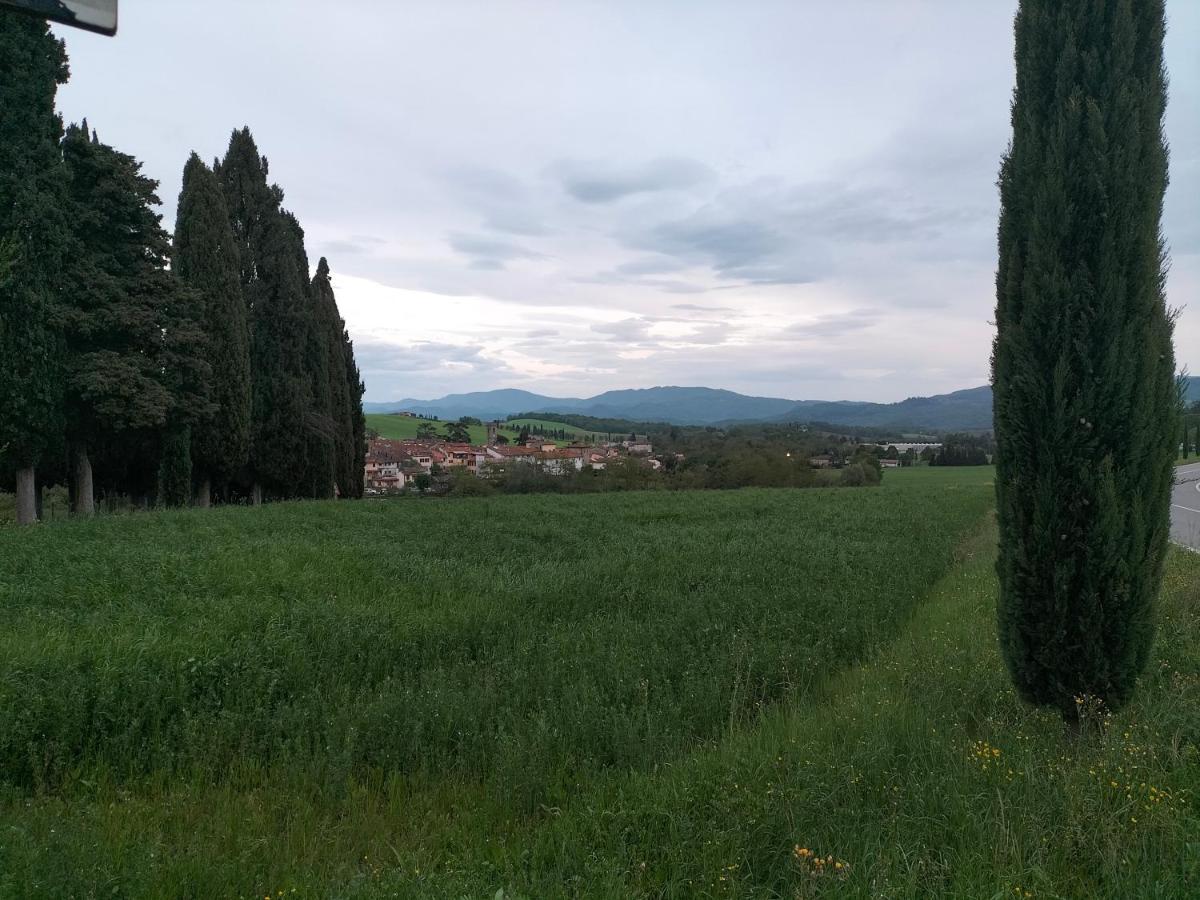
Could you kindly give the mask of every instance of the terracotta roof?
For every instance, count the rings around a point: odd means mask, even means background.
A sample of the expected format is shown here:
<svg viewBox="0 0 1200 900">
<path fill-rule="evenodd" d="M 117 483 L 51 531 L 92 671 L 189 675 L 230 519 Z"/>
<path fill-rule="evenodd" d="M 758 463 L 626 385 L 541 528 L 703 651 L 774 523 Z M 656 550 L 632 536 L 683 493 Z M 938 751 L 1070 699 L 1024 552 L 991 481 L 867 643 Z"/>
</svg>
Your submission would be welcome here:
<svg viewBox="0 0 1200 900">
<path fill-rule="evenodd" d="M 488 452 L 493 452 L 505 457 L 532 457 L 540 451 L 534 451 L 522 446 L 495 446 L 488 448 Z"/>
</svg>

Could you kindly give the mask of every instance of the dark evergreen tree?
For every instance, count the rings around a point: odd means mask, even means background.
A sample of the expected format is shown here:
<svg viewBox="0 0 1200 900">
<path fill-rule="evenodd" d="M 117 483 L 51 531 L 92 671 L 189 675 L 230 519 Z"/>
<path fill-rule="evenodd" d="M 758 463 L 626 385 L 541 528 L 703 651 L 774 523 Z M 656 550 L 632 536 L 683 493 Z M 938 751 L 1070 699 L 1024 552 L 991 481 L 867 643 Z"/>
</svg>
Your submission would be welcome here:
<svg viewBox="0 0 1200 900">
<path fill-rule="evenodd" d="M 249 457 L 251 405 L 249 331 L 240 278 L 238 247 L 220 184 L 214 174 L 194 152 L 185 165 L 178 205 L 172 256 L 172 273 L 196 293 L 201 325 L 207 342 L 209 358 L 215 361 L 209 388 L 211 414 L 197 419 L 191 429 L 191 458 L 195 471 L 195 492 L 197 505 L 208 506 L 213 482 L 222 489 L 245 468 Z"/>
<path fill-rule="evenodd" d="M 345 361 L 348 352 L 353 363 L 353 352 L 345 336 L 345 326 L 338 310 L 331 282 L 328 261 L 322 256 L 312 283 L 313 297 L 325 329 L 324 345 L 328 358 L 327 364 L 334 453 L 334 479 L 339 497 L 354 496 L 354 487 L 362 478 L 355 470 L 357 455 L 355 451 L 356 415 L 361 416 L 361 410 L 356 410 L 356 404 L 361 400 L 356 368 L 352 374 Z"/>
<path fill-rule="evenodd" d="M 460 422 L 447 422 L 444 426 L 444 433 L 448 441 L 456 443 L 469 443 L 470 439 L 469 427 Z"/>
<path fill-rule="evenodd" d="M 316 498 L 333 497 L 336 476 L 334 430 L 330 379 L 329 328 L 323 297 L 318 296 L 309 277 L 309 263 L 304 244 L 303 230 L 293 213 L 284 211 L 284 218 L 291 232 L 297 268 L 303 276 L 303 296 L 305 327 L 303 362 L 308 381 L 306 414 L 302 424 L 305 433 L 307 470 L 304 477 L 303 496 Z"/>
<path fill-rule="evenodd" d="M 37 519 L 39 481 L 35 470 L 58 451 L 63 425 L 63 341 L 55 317 L 55 297 L 68 239 L 65 199 L 66 181 L 59 148 L 63 126 L 54 108 L 57 85 L 67 81 L 66 55 L 62 43 L 53 37 L 44 22 L 0 9 L 0 467 L 6 480 L 13 477 L 17 493 L 17 521 L 25 525 Z"/>
<path fill-rule="evenodd" d="M 1167 175 L 1167 155 L 1161 127 L 1166 95 L 1162 53 L 1164 23 L 1163 0 L 1022 0 L 1015 23 L 1016 86 L 1012 106 L 1012 140 L 1000 170 L 999 260 L 993 374 L 1000 538 L 998 624 L 1003 655 L 1020 696 L 1033 703 L 1056 707 L 1068 723 L 1077 723 L 1080 697 L 1116 709 L 1128 699 L 1148 658 L 1165 553 L 1179 401 L 1174 378 L 1172 320 L 1164 303 L 1164 253 L 1159 224 Z"/>
<path fill-rule="evenodd" d="M 157 213 L 157 182 L 142 175 L 138 161 L 104 144 L 84 125 L 68 127 L 61 147 L 68 177 L 72 248 L 65 272 L 63 313 L 68 342 L 66 408 L 74 466 L 75 511 L 90 514 L 93 501 L 92 448 L 104 447 L 115 456 L 130 457 L 147 447 L 157 448 L 163 428 L 183 429 L 198 411 L 203 413 L 209 369 L 192 305 L 195 296 L 169 275 L 166 266 L 170 245 Z M 151 463 L 147 468 L 152 477 L 157 467 Z"/>
<path fill-rule="evenodd" d="M 361 498 L 364 492 L 365 464 L 367 448 L 365 419 L 362 403 L 365 387 L 355 360 L 352 343 L 347 332 L 343 331 L 342 344 L 343 356 L 349 393 L 352 424 L 351 470 L 351 482 L 348 495 L 353 498 Z"/>
<path fill-rule="evenodd" d="M 307 276 L 299 271 L 294 234 L 281 209 L 282 192 L 267 183 L 268 163 L 259 153 L 248 128 L 233 132 L 227 152 L 216 172 L 224 192 L 234 234 L 238 242 L 242 285 L 250 323 L 251 369 L 251 448 L 246 478 L 256 503 L 266 494 L 274 498 L 297 497 L 302 491 L 307 470 L 305 421 L 309 394 L 309 379 L 304 367 L 308 330 L 306 292 Z"/>
<path fill-rule="evenodd" d="M 177 507 L 186 505 L 191 497 L 192 487 L 193 461 L 191 455 L 192 436 L 189 425 L 167 431 L 164 435 L 161 451 L 158 478 L 158 497 L 163 505 Z"/>
</svg>

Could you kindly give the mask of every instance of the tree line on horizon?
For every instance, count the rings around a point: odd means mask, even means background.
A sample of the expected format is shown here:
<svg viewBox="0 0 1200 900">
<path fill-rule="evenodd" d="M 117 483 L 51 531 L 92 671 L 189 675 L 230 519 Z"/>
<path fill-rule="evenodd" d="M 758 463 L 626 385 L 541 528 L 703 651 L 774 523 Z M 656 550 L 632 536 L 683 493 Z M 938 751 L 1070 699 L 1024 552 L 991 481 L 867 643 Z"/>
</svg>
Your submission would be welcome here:
<svg viewBox="0 0 1200 900">
<path fill-rule="evenodd" d="M 214 498 L 227 502 L 362 495 L 365 442 L 361 379 L 323 257 L 311 278 L 303 231 L 278 185 L 268 182 L 268 165 L 247 127 L 233 132 L 225 156 L 209 167 L 193 152 L 185 164 L 173 237 L 161 225 L 157 181 L 142 174 L 140 161 L 103 142 L 85 121 L 65 127 L 55 109 L 56 87 L 68 80 L 66 49 L 42 21 L 0 11 L 0 109 L 0 445 L 0 479 L 16 490 L 18 522 L 37 521 L 43 486 L 67 483 L 74 514 L 92 514 L 97 493 L 142 504 L 209 506 Z"/>
</svg>

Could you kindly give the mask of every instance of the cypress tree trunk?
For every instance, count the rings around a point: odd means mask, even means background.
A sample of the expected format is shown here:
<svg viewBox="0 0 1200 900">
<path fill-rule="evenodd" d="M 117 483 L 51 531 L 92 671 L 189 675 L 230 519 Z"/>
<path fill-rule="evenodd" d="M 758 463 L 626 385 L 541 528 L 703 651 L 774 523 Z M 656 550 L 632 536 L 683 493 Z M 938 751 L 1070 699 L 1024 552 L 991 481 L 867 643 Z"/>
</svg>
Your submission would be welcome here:
<svg viewBox="0 0 1200 900">
<path fill-rule="evenodd" d="M 16 519 L 18 525 L 27 525 L 36 523 L 38 519 L 38 508 L 35 469 L 31 466 L 16 470 Z"/>
<path fill-rule="evenodd" d="M 93 516 L 95 509 L 93 475 L 91 464 L 86 446 L 81 445 L 76 447 L 74 455 L 75 493 L 72 510 L 75 514 L 85 516 Z"/>
<path fill-rule="evenodd" d="M 253 506 L 261 506 L 263 502 L 263 492 L 261 484 L 256 482 L 252 487 L 251 496 L 251 502 Z"/>
<path fill-rule="evenodd" d="M 206 474 L 201 476 L 197 483 L 193 502 L 195 507 L 207 509 L 211 507 L 211 478 Z"/>
<path fill-rule="evenodd" d="M 1148 658 L 1169 527 L 1169 505 L 1179 410 L 1170 317 L 1164 299 L 1164 252 L 1159 228 L 1168 162 L 1161 128 L 1166 99 L 1162 54 L 1164 19 L 1162 0 L 1022 0 L 1015 24 L 1017 81 L 1012 107 L 1013 136 L 1000 175 L 1001 206 L 993 376 L 997 469 L 997 510 L 1000 529 L 998 627 L 1003 656 L 1018 692 L 1027 701 L 1057 708 L 1069 724 L 1125 704 Z"/>
</svg>

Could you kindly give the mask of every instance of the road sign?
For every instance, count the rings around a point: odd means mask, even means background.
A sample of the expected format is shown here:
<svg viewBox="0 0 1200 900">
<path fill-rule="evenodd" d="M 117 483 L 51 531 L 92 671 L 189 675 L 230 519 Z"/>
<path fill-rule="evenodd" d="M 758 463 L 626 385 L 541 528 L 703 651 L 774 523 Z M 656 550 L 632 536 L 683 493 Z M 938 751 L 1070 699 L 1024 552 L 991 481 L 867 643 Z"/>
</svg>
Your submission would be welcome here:
<svg viewBox="0 0 1200 900">
<path fill-rule="evenodd" d="M 118 0 L 0 0 L 0 5 L 57 22 L 111 36 L 115 34 L 117 29 L 117 12 Z"/>
</svg>

